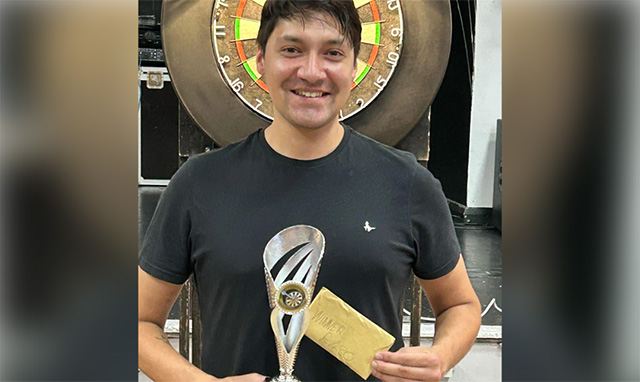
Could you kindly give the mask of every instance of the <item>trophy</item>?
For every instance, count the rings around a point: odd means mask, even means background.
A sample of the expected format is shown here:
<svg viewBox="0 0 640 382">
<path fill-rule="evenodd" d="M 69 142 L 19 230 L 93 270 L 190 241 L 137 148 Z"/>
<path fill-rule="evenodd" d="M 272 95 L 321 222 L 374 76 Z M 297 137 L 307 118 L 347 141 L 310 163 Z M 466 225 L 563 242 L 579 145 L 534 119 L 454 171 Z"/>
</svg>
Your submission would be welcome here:
<svg viewBox="0 0 640 382">
<path fill-rule="evenodd" d="M 263 256 L 265 274 L 270 306 L 272 310 L 270 317 L 271 326 L 274 332 L 279 362 L 280 375 L 271 379 L 271 382 L 300 382 L 293 374 L 293 370 L 299 344 L 310 322 L 310 318 L 307 308 L 310 304 L 325 246 L 325 239 L 322 233 L 316 228 L 306 225 L 297 225 L 286 228 L 275 235 L 266 245 Z M 274 276 L 272 272 L 281 259 L 291 252 L 293 252 Z M 287 329 L 285 329 L 285 317 L 289 320 Z"/>
</svg>

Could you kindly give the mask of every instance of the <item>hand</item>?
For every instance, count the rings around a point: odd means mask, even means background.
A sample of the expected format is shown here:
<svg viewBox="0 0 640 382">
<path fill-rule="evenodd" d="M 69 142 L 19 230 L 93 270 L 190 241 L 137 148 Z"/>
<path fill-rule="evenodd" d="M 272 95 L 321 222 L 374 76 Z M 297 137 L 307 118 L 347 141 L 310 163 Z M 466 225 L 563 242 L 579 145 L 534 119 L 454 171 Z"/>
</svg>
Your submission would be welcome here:
<svg viewBox="0 0 640 382">
<path fill-rule="evenodd" d="M 266 376 L 255 373 L 250 373 L 252 374 L 247 374 L 228 377 L 222 379 L 218 379 L 218 382 L 265 382 L 265 381 Z"/>
<path fill-rule="evenodd" d="M 422 347 L 407 347 L 394 352 L 385 351 L 377 353 L 372 364 L 373 368 L 372 375 L 385 382 L 399 382 L 408 380 L 419 381 L 440 381 L 444 374 L 441 368 L 441 360 L 439 355 L 430 348 Z"/>
</svg>

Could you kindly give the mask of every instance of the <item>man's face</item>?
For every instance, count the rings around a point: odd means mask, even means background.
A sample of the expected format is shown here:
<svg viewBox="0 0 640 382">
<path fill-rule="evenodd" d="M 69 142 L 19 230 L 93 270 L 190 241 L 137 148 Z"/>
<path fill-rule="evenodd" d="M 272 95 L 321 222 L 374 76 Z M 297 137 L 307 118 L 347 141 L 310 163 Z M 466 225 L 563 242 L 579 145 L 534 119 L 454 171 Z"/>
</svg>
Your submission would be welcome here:
<svg viewBox="0 0 640 382">
<path fill-rule="evenodd" d="M 356 75 L 353 49 L 350 44 L 340 33 L 334 20 L 322 14 L 314 14 L 312 18 L 305 21 L 304 26 L 297 20 L 280 20 L 269 37 L 264 52 L 259 48 L 257 56 L 257 68 L 267 86 L 274 105 L 274 123 L 286 122 L 297 128 L 318 129 L 337 122 L 340 109 L 346 104 L 350 91 L 350 87 Z"/>
</svg>

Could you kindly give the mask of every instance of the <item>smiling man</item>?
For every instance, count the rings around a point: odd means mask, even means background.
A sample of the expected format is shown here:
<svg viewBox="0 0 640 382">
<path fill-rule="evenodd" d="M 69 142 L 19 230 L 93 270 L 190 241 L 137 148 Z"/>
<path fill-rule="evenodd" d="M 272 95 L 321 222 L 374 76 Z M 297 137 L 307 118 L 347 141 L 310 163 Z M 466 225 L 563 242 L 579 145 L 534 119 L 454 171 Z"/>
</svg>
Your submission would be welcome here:
<svg viewBox="0 0 640 382">
<path fill-rule="evenodd" d="M 258 41 L 257 68 L 269 90 L 274 109 L 274 123 L 234 145 L 190 159 L 175 175 L 161 198 L 139 256 L 139 367 L 154 380 L 214 381 L 218 379 L 260 381 L 279 372 L 263 270 L 262 253 L 269 239 L 286 227 L 304 223 L 318 228 L 326 238 L 325 254 L 315 289 L 325 286 L 397 339 L 390 350 L 376 355 L 371 378 L 387 381 L 438 380 L 462 358 L 473 344 L 480 324 L 480 306 L 468 278 L 447 205 L 438 181 L 409 154 L 377 143 L 338 121 L 339 111 L 346 103 L 354 77 L 362 27 L 352 0 L 267 0 L 263 9 Z M 192 273 L 198 290 L 202 321 L 202 370 L 195 367 L 173 350 L 163 333 L 164 321 L 182 286 Z M 412 275 L 417 276 L 436 315 L 436 333 L 432 347 L 404 347 L 401 333 L 403 292 Z M 359 380 L 355 372 L 305 337 L 299 348 L 294 374 L 304 381 Z"/>
</svg>

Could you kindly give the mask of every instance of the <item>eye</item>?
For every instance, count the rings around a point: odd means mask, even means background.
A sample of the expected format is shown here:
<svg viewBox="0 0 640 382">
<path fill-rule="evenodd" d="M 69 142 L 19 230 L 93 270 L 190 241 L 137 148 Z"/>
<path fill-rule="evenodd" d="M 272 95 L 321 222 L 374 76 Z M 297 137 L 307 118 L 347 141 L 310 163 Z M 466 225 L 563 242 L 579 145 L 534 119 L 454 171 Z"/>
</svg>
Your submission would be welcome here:
<svg viewBox="0 0 640 382">
<path fill-rule="evenodd" d="M 345 55 L 341 50 L 333 49 L 331 50 L 330 50 L 326 53 L 326 57 L 330 60 L 335 61 L 342 61 L 340 60 L 344 59 Z"/>
<path fill-rule="evenodd" d="M 287 55 L 291 55 L 299 53 L 300 51 L 298 48 L 294 47 L 286 47 L 282 49 L 281 52 L 287 54 Z"/>
</svg>

